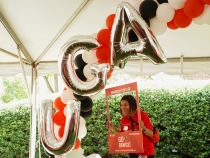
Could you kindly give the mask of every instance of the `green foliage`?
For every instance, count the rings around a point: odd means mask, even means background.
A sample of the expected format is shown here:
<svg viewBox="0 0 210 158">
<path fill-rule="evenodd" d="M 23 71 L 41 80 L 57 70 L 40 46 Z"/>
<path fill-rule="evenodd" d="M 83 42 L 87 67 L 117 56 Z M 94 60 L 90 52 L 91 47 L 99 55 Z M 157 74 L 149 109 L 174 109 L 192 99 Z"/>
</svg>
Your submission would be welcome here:
<svg viewBox="0 0 210 158">
<path fill-rule="evenodd" d="M 0 111 L 0 122 L 1 126 L 0 131 L 0 153 L 1 157 L 13 158 L 26 157 L 27 157 L 29 152 L 28 148 L 29 144 L 29 138 L 30 118 L 30 113 L 29 109 L 21 105 L 13 109 L 5 109 Z"/>
<path fill-rule="evenodd" d="M 11 101 L 16 100 L 24 99 L 28 97 L 27 95 L 27 91 L 26 91 L 24 82 L 23 78 L 19 76 L 14 76 L 16 77 L 8 78 L 2 78 L 3 84 L 3 94 L 1 96 L 1 100 L 5 103 L 7 103 Z"/>
<path fill-rule="evenodd" d="M 30 122 L 30 107 L 25 105 L 19 105 L 15 107 L 10 109 L 1 109 L 0 112 L 0 157 L 9 158 L 25 158 L 29 157 L 29 152 Z M 42 158 L 46 157 L 44 153 L 42 148 Z M 38 151 L 37 149 L 36 157 L 38 158 Z"/>
<path fill-rule="evenodd" d="M 141 89 L 139 92 L 139 98 L 141 105 L 141 109 L 147 112 L 156 128 L 158 128 L 161 136 L 161 141 L 156 144 L 156 157 L 159 158 L 209 158 L 210 156 L 210 87 L 209 85 L 202 89 L 196 89 L 184 87 L 180 88 L 176 88 L 173 90 L 169 90 L 160 88 L 156 89 Z M 82 147 L 85 151 L 85 155 L 88 155 L 92 153 L 97 153 L 104 157 L 118 157 L 120 158 L 124 156 L 115 154 L 109 156 L 108 151 L 106 117 L 106 107 L 105 96 L 103 96 L 94 102 L 93 113 L 92 117 L 86 120 L 86 124 L 88 132 L 85 138 L 82 139 Z M 119 127 L 119 121 L 120 117 L 119 110 L 119 103 L 121 96 L 116 96 L 109 99 L 111 121 Z"/>
<path fill-rule="evenodd" d="M 141 89 L 139 92 L 139 99 L 141 104 L 141 108 L 148 113 L 153 123 L 159 130 L 161 137 L 161 141 L 156 144 L 156 158 L 209 158 L 210 156 L 210 85 L 209 85 L 201 89 L 183 88 L 176 88 L 173 90 L 169 90 L 160 88 L 154 89 Z M 0 110 L 0 153 L 1 157 L 12 158 L 25 158 L 29 156 L 29 145 L 30 123 L 30 110 L 29 106 L 24 106 L 20 105 L 12 109 L 6 109 Z M 123 158 L 127 155 L 112 154 L 108 154 L 106 114 L 106 103 L 105 96 L 101 96 L 97 101 L 94 101 L 93 112 L 92 117 L 86 120 L 87 134 L 81 141 L 81 146 L 84 150 L 86 156 L 95 153 L 97 153 L 104 158 Z M 109 103 L 111 121 L 119 128 L 119 121 L 121 117 L 119 111 L 119 102 L 122 96 L 118 95 L 110 98 Z M 43 158 L 47 157 L 44 153 L 42 147 L 41 149 Z M 36 149 L 36 157 L 38 158 L 38 149 Z"/>
</svg>

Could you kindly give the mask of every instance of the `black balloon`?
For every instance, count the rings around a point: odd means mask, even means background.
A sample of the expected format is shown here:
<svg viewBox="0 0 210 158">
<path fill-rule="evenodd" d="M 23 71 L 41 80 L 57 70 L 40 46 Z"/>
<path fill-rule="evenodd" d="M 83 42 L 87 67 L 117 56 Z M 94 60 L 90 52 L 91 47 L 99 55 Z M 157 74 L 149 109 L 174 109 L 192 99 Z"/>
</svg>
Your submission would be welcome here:
<svg viewBox="0 0 210 158">
<path fill-rule="evenodd" d="M 87 112 L 91 110 L 93 105 L 92 99 L 88 97 L 85 99 L 80 101 L 81 103 L 81 111 L 83 112 Z"/>
<path fill-rule="evenodd" d="M 150 20 L 145 18 L 144 19 L 145 21 L 150 28 Z"/>
<path fill-rule="evenodd" d="M 80 116 L 82 116 L 85 120 L 91 117 L 92 113 L 92 108 L 91 110 L 87 112 L 82 112 L 81 110 Z"/>
<path fill-rule="evenodd" d="M 77 68 L 82 69 L 86 66 L 87 63 L 83 61 L 85 60 L 82 59 L 82 54 L 80 54 L 76 56 L 74 60 L 74 62 Z"/>
<path fill-rule="evenodd" d="M 73 93 L 74 97 L 78 100 L 80 101 L 86 99 L 87 97 L 88 96 L 83 96 Z"/>
<path fill-rule="evenodd" d="M 154 18 L 156 15 L 156 11 L 158 7 L 157 3 L 155 1 L 149 0 L 145 0 L 140 4 L 139 9 L 140 13 L 143 18 L 146 19 Z"/>
<path fill-rule="evenodd" d="M 84 76 L 83 71 L 83 69 L 75 69 L 75 71 L 79 79 L 83 81 L 86 81 L 88 79 Z"/>
<path fill-rule="evenodd" d="M 166 3 L 168 3 L 168 0 L 157 0 L 159 4 Z"/>
</svg>

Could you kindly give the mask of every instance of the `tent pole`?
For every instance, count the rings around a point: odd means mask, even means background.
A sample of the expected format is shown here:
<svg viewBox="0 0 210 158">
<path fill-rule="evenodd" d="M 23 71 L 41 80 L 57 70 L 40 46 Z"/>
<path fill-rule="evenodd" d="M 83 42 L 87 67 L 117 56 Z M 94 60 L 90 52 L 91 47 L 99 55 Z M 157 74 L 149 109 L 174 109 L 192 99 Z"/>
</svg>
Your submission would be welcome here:
<svg viewBox="0 0 210 158">
<path fill-rule="evenodd" d="M 36 141 L 36 86 L 37 76 L 37 72 L 36 65 L 34 64 L 32 65 L 31 84 L 31 103 L 30 120 L 30 135 L 29 152 L 29 158 L 35 158 Z"/>
<path fill-rule="evenodd" d="M 25 71 L 22 58 L 19 45 L 17 45 L 18 53 L 20 62 L 21 70 L 22 68 L 22 73 L 24 78 L 25 84 L 28 94 L 28 98 L 31 99 L 30 97 L 30 93 L 28 85 Z"/>
</svg>

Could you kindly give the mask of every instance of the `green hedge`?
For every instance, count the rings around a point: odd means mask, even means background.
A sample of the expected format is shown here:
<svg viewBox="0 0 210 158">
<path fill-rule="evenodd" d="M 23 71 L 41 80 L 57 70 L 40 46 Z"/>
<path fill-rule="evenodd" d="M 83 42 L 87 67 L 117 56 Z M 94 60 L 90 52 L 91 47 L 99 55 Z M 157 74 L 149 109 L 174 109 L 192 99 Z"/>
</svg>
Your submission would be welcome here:
<svg viewBox="0 0 210 158">
<path fill-rule="evenodd" d="M 139 92 L 139 97 L 141 104 L 141 108 L 148 113 L 154 125 L 159 129 L 161 136 L 161 141 L 156 144 L 156 158 L 210 158 L 210 86 L 207 86 L 201 89 L 185 88 L 176 88 L 172 90 L 160 88 L 154 89 L 141 89 Z M 7 110 L 0 110 L 0 157 L 11 158 L 27 158 L 29 155 L 30 112 L 30 110 L 28 106 L 19 106 L 15 108 Z M 126 155 L 121 155 L 115 154 L 109 155 L 108 152 L 106 116 L 106 107 L 105 96 L 101 96 L 97 101 L 94 101 L 93 112 L 92 117 L 86 120 L 87 134 L 81 141 L 81 147 L 85 150 L 85 155 L 89 155 L 94 153 L 98 153 L 104 158 L 111 157 L 109 158 L 126 157 Z M 111 121 L 115 123 L 119 128 L 119 121 L 121 117 L 119 113 L 119 101 L 122 96 L 116 96 L 109 100 L 110 108 Z M 42 158 L 47 157 L 44 153 L 42 147 Z M 38 158 L 38 147 L 36 153 L 36 157 Z M 179 151 L 174 153 L 173 151 Z"/>
<path fill-rule="evenodd" d="M 156 158 L 209 158 L 210 156 L 210 86 L 207 86 L 201 89 L 197 89 L 184 87 L 180 88 L 175 88 L 172 90 L 160 88 L 156 89 L 141 89 L 139 92 L 139 97 L 141 104 L 141 108 L 148 113 L 154 125 L 159 129 L 161 136 L 161 141 L 155 145 L 156 147 Z M 92 153 L 97 153 L 104 157 L 124 157 L 124 155 L 108 155 L 106 117 L 106 105 L 105 98 L 103 95 L 100 99 L 94 102 L 93 113 L 92 117 L 85 121 L 86 122 L 88 133 L 82 140 L 82 147 L 85 151 L 85 155 L 88 155 Z M 115 125 L 119 124 L 120 115 L 119 112 L 119 101 L 122 96 L 116 96 L 109 100 L 110 108 L 111 121 L 115 123 Z"/>
<path fill-rule="evenodd" d="M 0 110 L 0 157 L 3 158 L 28 158 L 29 156 L 29 149 L 30 129 L 30 107 L 25 105 L 19 105 L 15 107 L 10 109 L 9 108 L 3 109 Z M 43 148 L 41 148 L 42 152 L 42 158 L 46 158 L 47 157 L 43 152 Z M 36 154 L 36 158 L 38 158 L 38 149 L 37 147 Z"/>
<path fill-rule="evenodd" d="M 29 140 L 30 120 L 30 113 L 29 108 L 25 108 L 22 106 L 18 106 L 18 107 L 11 109 L 5 109 L 0 111 L 0 122 L 1 126 L 0 131 L 0 153 L 1 157 L 14 158 L 25 157 L 23 158 L 28 157 L 29 149 L 28 150 L 29 144 Z"/>
</svg>

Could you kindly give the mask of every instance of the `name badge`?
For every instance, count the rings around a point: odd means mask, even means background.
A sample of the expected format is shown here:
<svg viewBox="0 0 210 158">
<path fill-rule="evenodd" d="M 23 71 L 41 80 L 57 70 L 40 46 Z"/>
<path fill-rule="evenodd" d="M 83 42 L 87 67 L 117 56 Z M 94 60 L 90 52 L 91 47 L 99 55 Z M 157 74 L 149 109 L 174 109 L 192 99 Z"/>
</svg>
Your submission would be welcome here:
<svg viewBox="0 0 210 158">
<path fill-rule="evenodd" d="M 128 130 L 128 126 L 124 126 L 123 130 L 126 131 Z"/>
</svg>

